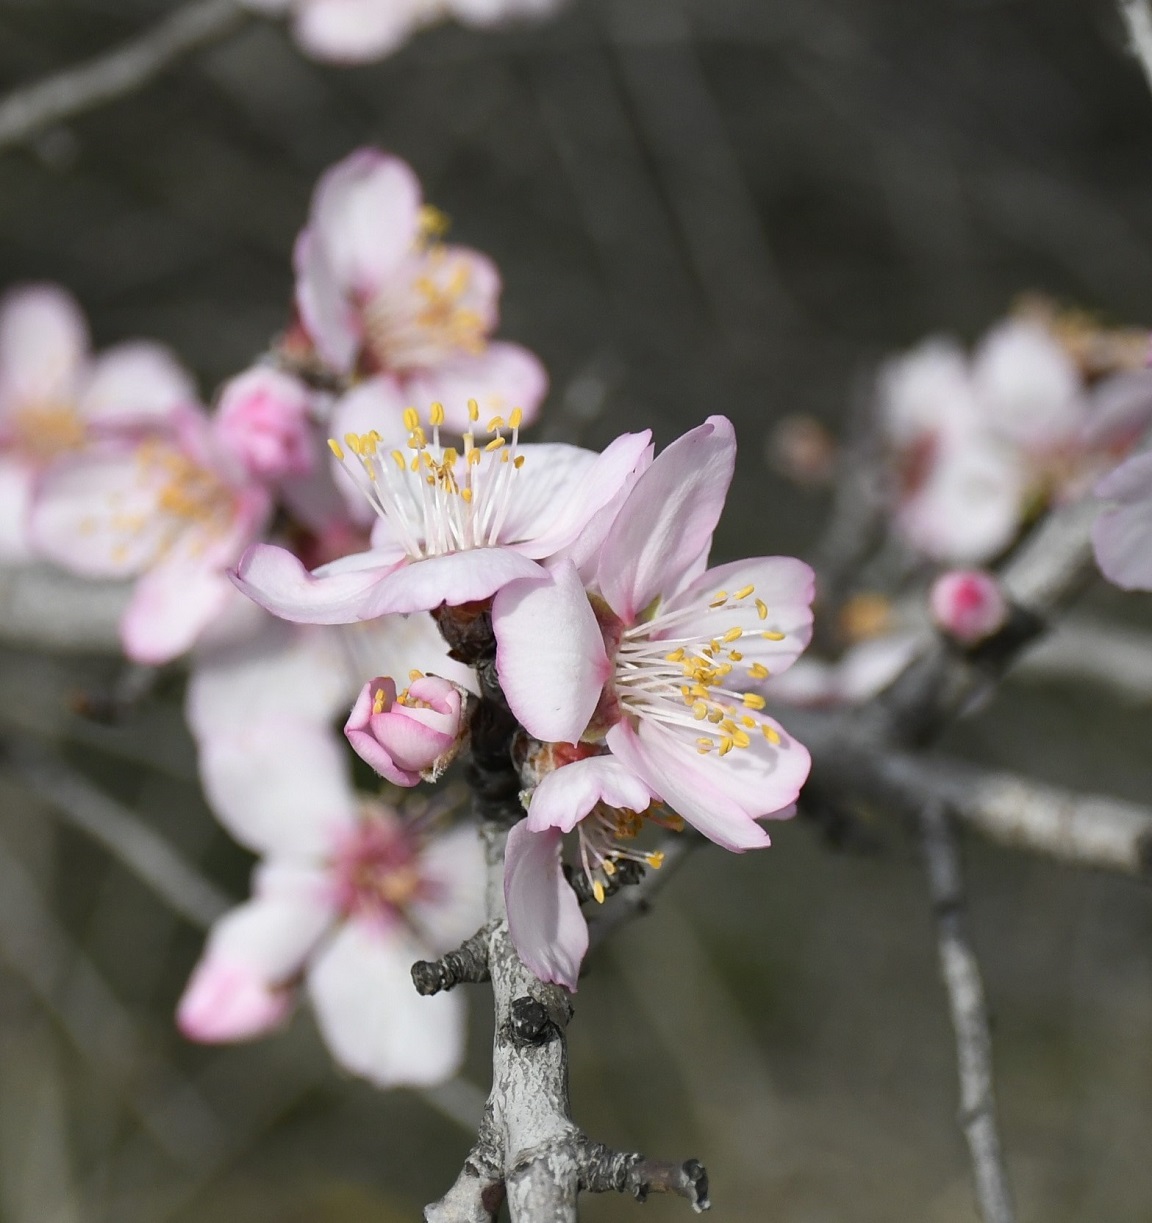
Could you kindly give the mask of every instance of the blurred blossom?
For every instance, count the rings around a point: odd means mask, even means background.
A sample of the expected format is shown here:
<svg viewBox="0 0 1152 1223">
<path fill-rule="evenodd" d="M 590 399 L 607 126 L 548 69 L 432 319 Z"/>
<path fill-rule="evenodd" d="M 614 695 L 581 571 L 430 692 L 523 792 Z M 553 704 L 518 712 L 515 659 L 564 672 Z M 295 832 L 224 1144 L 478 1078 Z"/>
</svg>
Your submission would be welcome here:
<svg viewBox="0 0 1152 1223">
<path fill-rule="evenodd" d="M 194 383 L 166 347 L 142 341 L 120 344 L 95 357 L 91 353 L 87 325 L 80 307 L 66 290 L 46 283 L 12 290 L 0 303 L 0 560 L 28 559 L 33 551 L 29 535 L 29 513 L 39 476 L 58 458 L 74 455 L 94 439 L 114 431 L 141 428 L 163 418 L 178 405 L 195 402 Z"/>
<path fill-rule="evenodd" d="M 715 416 L 668 447 L 636 480 L 598 547 L 578 568 L 569 557 L 553 564 L 550 573 L 512 583 L 498 593 L 492 606 L 499 676 L 508 704 L 527 731 L 541 741 L 573 744 L 572 759 L 535 786 L 526 820 L 509 837 L 506 885 L 510 930 L 526 963 L 539 975 L 573 989 L 586 934 L 575 920 L 560 867 L 560 833 L 580 826 L 581 858 L 594 894 L 600 898 L 641 827 L 653 801 L 661 802 L 713 841 L 737 852 L 770 844 L 758 819 L 789 816 L 809 768 L 808 752 L 764 713 L 765 699 L 739 679 L 758 681 L 788 668 L 810 640 L 813 575 L 808 565 L 788 557 L 754 558 L 703 571 L 734 469 L 735 442 L 730 421 Z"/>
<path fill-rule="evenodd" d="M 370 550 L 327 564 L 309 573 L 292 552 L 262 543 L 247 550 L 236 571 L 237 584 L 253 599 L 278 616 L 299 622 L 341 623 L 486 599 L 511 580 L 540 574 L 540 562 L 583 553 L 599 537 L 605 513 L 627 486 L 648 453 L 649 433 L 625 434 L 600 454 L 567 444 L 520 445 L 520 413 L 487 421 L 487 441 L 466 430 L 461 449 L 440 443 L 443 409 L 434 404 L 427 429 L 411 407 L 397 413 L 408 433 L 399 446 L 388 440 L 390 413 L 381 407 L 376 428 L 330 444 L 378 518 Z M 476 421 L 476 404 L 472 404 L 470 426 Z"/>
<path fill-rule="evenodd" d="M 468 429 L 467 401 L 477 399 L 484 417 L 519 409 L 525 424 L 533 421 L 547 388 L 547 376 L 540 362 L 526 348 L 489 339 L 497 324 L 500 275 L 491 260 L 477 252 L 442 242 L 446 222 L 441 213 L 423 204 L 420 183 L 407 163 L 368 147 L 354 153 L 324 174 L 316 189 L 308 225 L 296 245 L 296 299 L 300 320 L 320 359 L 337 374 L 366 376 L 382 382 L 381 396 L 406 404 L 439 402 L 444 406 L 446 427 L 458 433 Z M 336 434 L 368 431 L 354 401 L 333 418 Z M 398 418 L 373 421 L 386 437 L 399 429 Z"/>
<path fill-rule="evenodd" d="M 223 448 L 255 478 L 272 481 L 310 474 L 314 461 L 310 424 L 313 397 L 308 388 L 296 378 L 275 369 L 256 367 L 229 381 L 222 390 L 216 414 L 216 432 Z"/>
<path fill-rule="evenodd" d="M 397 785 L 408 787 L 417 785 L 423 777 L 433 782 L 455 755 L 465 723 L 466 710 L 460 689 L 444 678 L 414 672 L 410 683 L 398 694 L 395 681 L 388 677 L 378 677 L 368 682 L 361 691 L 343 731 L 357 754 L 383 777 Z"/>
<path fill-rule="evenodd" d="M 340 1064 L 382 1086 L 434 1082 L 455 1072 L 463 1051 L 463 1001 L 456 993 L 423 999 L 412 989 L 411 963 L 444 953 L 473 933 L 483 920 L 483 863 L 475 832 L 463 829 L 438 835 L 381 803 L 356 794 L 350 781 L 348 748 L 332 724 L 333 716 L 350 701 L 365 661 L 404 671 L 417 661 L 474 685 L 469 670 L 447 658 L 447 649 L 429 616 L 413 616 L 346 628 L 297 627 L 266 619 L 249 638 L 196 653 L 186 709 L 198 748 L 201 775 L 209 802 L 229 832 L 264 859 L 254 875 L 253 898 L 218 922 L 180 1004 L 178 1018 L 185 1035 L 200 1041 L 242 1040 L 261 1035 L 285 1021 L 302 986 L 306 989 L 326 1041 Z"/>
<path fill-rule="evenodd" d="M 994 575 L 984 571 L 958 570 L 947 572 L 936 579 L 930 592 L 929 600 L 934 621 L 944 632 L 966 645 L 973 645 L 996 633 L 1007 620 L 1008 605 L 999 582 Z"/>
<path fill-rule="evenodd" d="M 1152 413 L 1152 376 L 1125 373 L 1087 390 L 1072 359 L 1050 331 L 1032 319 L 1012 319 L 986 335 L 971 359 L 949 341 L 931 340 L 884 368 L 880 384 L 881 423 L 899 476 L 893 506 L 895 526 L 914 549 L 937 561 L 973 564 L 991 559 L 1011 543 L 1029 515 L 1047 504 L 1083 490 L 1087 481 L 1111 464 L 1131 446 Z"/>
<path fill-rule="evenodd" d="M 268 14 L 290 14 L 294 33 L 301 48 L 316 59 L 353 64 L 379 59 L 399 49 L 413 33 L 440 20 L 454 18 L 468 25 L 489 26 L 510 18 L 544 16 L 558 7 L 558 0 L 242 0 L 249 8 Z"/>
<path fill-rule="evenodd" d="M 1099 483 L 1094 491 L 1097 497 L 1117 504 L 1101 514 L 1094 525 L 1093 539 L 1097 561 L 1106 579 L 1125 589 L 1152 590 L 1152 453 L 1144 452 L 1129 459 Z"/>
</svg>

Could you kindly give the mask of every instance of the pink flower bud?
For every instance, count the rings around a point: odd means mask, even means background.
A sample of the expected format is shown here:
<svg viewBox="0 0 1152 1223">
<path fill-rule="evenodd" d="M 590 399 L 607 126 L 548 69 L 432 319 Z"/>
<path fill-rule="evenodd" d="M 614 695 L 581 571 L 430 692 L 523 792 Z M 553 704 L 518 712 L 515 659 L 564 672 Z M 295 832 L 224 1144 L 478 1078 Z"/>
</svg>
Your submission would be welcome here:
<svg viewBox="0 0 1152 1223">
<path fill-rule="evenodd" d="M 943 574 L 933 585 L 930 595 L 930 602 L 934 620 L 941 629 L 965 645 L 974 645 L 990 636 L 1004 625 L 1008 611 L 1007 603 L 997 579 L 987 572 L 957 570 Z"/>
<path fill-rule="evenodd" d="M 253 476 L 267 480 L 309 474 L 313 465 L 313 450 L 309 427 L 311 396 L 306 386 L 297 379 L 274 369 L 255 367 L 231 380 L 223 390 L 215 420 L 216 435 L 222 446 Z"/>
<path fill-rule="evenodd" d="M 450 681 L 434 676 L 419 676 L 398 696 L 394 680 L 386 677 L 376 677 L 362 689 L 345 726 L 345 734 L 357 754 L 382 776 L 397 785 L 414 787 L 425 774 L 432 780 L 451 760 L 455 753 L 464 721 L 463 695 Z"/>
</svg>

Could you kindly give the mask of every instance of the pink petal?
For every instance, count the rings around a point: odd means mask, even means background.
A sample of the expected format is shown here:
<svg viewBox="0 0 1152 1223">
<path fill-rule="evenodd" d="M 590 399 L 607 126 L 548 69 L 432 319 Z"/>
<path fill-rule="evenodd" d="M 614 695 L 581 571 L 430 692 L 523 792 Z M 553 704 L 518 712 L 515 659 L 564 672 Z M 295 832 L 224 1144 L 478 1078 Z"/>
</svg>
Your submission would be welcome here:
<svg viewBox="0 0 1152 1223">
<path fill-rule="evenodd" d="M 684 435 L 662 452 L 638 480 L 604 542 L 597 582 L 609 605 L 628 624 L 660 594 L 671 594 L 707 547 L 720 516 L 734 469 L 735 441 L 732 425 L 725 417 L 713 416 L 704 424 Z"/>
<path fill-rule="evenodd" d="M 372 296 L 410 251 L 417 237 L 422 194 L 419 181 L 408 164 L 375 148 L 361 148 L 324 173 L 314 193 L 311 218 L 315 236 L 343 294 L 355 296 Z M 341 0 L 313 2 L 303 9 L 309 20 L 322 20 L 321 14 L 344 8 L 367 40 L 370 32 L 361 25 L 375 14 L 395 14 L 396 4 L 381 5 L 373 0 Z"/>
<path fill-rule="evenodd" d="M 533 791 L 528 812 L 528 826 L 534 832 L 541 832 L 551 826 L 567 833 L 600 802 L 611 808 L 638 811 L 646 810 L 655 796 L 639 778 L 611 755 L 599 755 L 576 761 L 548 773 Z"/>
<path fill-rule="evenodd" d="M 1090 395 L 1089 416 L 1081 434 L 1081 442 L 1091 447 L 1111 449 L 1117 448 L 1122 452 L 1135 442 L 1152 421 L 1152 370 L 1127 371 L 1104 379 L 1093 387 Z"/>
<path fill-rule="evenodd" d="M 330 423 L 331 436 L 342 444 L 347 433 L 363 434 L 376 430 L 382 435 L 387 446 L 404 446 L 408 435 L 403 419 L 404 409 L 413 402 L 396 378 L 388 374 L 380 374 L 365 380 L 341 397 L 333 407 Z M 341 484 L 351 484 L 346 475 L 340 475 Z M 357 496 L 363 499 L 363 494 L 357 490 Z"/>
<path fill-rule="evenodd" d="M 681 735 L 643 721 L 636 731 L 625 720 L 610 729 L 606 739 L 612 752 L 666 802 L 668 806 L 715 843 L 736 852 L 769 845 L 769 836 L 755 821 L 793 804 L 809 768 L 808 753 L 793 740 L 783 739 L 783 747 L 771 750 L 766 742 L 753 738 L 753 748 L 732 750 L 723 759 L 714 752 L 706 756 L 697 754 L 690 730 Z"/>
<path fill-rule="evenodd" d="M 520 550 L 538 559 L 548 558 L 570 549 L 577 560 L 583 545 L 583 535 L 603 509 L 615 501 L 634 480 L 637 469 L 648 461 L 651 431 L 620 435 L 600 454 L 558 444 L 523 446 L 525 461 L 516 498 L 500 535 L 506 543 L 521 539 Z"/>
<path fill-rule="evenodd" d="M 489 598 L 505 585 L 518 579 L 536 577 L 541 571 L 539 566 L 518 551 L 497 547 L 475 549 L 414 561 L 389 573 L 378 582 L 365 601 L 364 619 L 386 614 L 431 610 L 445 603 L 452 606 Z"/>
<path fill-rule="evenodd" d="M 1106 500 L 1114 500 L 1128 505 L 1152 499 L 1152 451 L 1138 454 L 1118 466 L 1098 482 L 1093 491 L 1096 497 Z"/>
<path fill-rule="evenodd" d="M 475 399 L 479 405 L 481 422 L 486 422 L 495 414 L 507 418 L 513 409 L 521 408 L 524 426 L 529 425 L 537 418 L 540 406 L 548 390 L 548 376 L 539 359 L 524 347 L 504 342 L 490 342 L 481 354 L 473 356 L 462 355 L 428 370 L 417 371 L 404 378 L 406 401 L 424 409 L 434 401 L 444 405 L 446 429 L 462 434 L 472 427 L 468 414 L 468 399 Z"/>
<path fill-rule="evenodd" d="M 70 405 L 74 402 L 83 366 L 87 358 L 89 343 L 86 321 L 75 299 L 63 289 L 51 284 L 35 284 L 11 291 L 0 302 L 0 414 L 21 406 L 48 405 Z"/>
<path fill-rule="evenodd" d="M 349 776 L 347 751 L 337 734 L 325 725 L 261 718 L 200 740 L 199 765 L 201 780 L 208 802 L 229 832 L 245 846 L 261 853 L 321 856 L 329 851 L 334 837 L 356 820 L 357 800 Z"/>
<path fill-rule="evenodd" d="M 260 605 L 281 618 L 301 623 L 326 624 L 348 623 L 380 614 L 371 610 L 375 590 L 384 578 L 395 571 L 401 562 L 393 553 L 366 552 L 348 559 L 339 567 L 327 567 L 313 574 L 308 572 L 297 558 L 287 550 L 273 545 L 258 543 L 248 548 L 231 577 L 238 588 Z"/>
<path fill-rule="evenodd" d="M 410 973 L 412 963 L 432 956 L 399 922 L 386 929 L 351 920 L 315 959 L 308 973 L 308 988 L 320 1029 L 335 1059 L 348 1070 L 382 1087 L 435 1084 L 453 1075 L 459 1067 L 464 1053 L 464 1006 L 459 991 L 423 998 L 414 990 Z"/>
<path fill-rule="evenodd" d="M 320 357 L 337 373 L 348 374 L 354 369 L 363 337 L 359 315 L 318 238 L 314 226 L 300 232 L 294 247 L 293 264 L 296 279 L 295 300 L 301 323 Z"/>
<path fill-rule="evenodd" d="M 83 416 L 91 423 L 105 425 L 147 425 L 164 420 L 175 408 L 197 402 L 196 385 L 170 350 L 159 344 L 139 341 L 122 344 L 108 350 L 94 360 L 85 383 L 79 406 Z"/>
<path fill-rule="evenodd" d="M 390 54 L 402 45 L 414 28 L 427 23 L 434 11 L 425 0 L 325 0 L 309 0 L 297 8 L 295 32 L 302 49 L 318 59 L 340 63 L 363 63 Z"/>
<path fill-rule="evenodd" d="M 744 669 L 759 662 L 774 676 L 785 672 L 811 640 L 815 575 L 810 566 L 792 557 L 759 557 L 727 564 L 707 571 L 660 610 L 696 609 L 697 615 L 676 621 L 670 635 L 721 638 L 728 629 L 741 628 L 743 635 L 730 646 L 744 656 L 730 680 L 730 687 L 756 682 L 749 676 L 738 680 Z M 730 597 L 721 607 L 710 607 L 722 591 Z M 752 593 L 737 601 L 734 595 L 752 586 Z M 767 608 L 763 619 L 757 600 Z"/>
<path fill-rule="evenodd" d="M 1104 576 L 1112 583 L 1124 589 L 1152 590 L 1152 499 L 1102 513 L 1093 526 L 1093 540 L 1097 562 Z"/>
<path fill-rule="evenodd" d="M 508 834 L 505 857 L 505 895 L 510 936 L 524 964 L 542 981 L 563 985 L 573 993 L 577 990 L 581 964 L 588 947 L 588 929 L 575 894 L 565 878 L 561 868 L 562 833 L 554 829 L 533 833 L 523 819 Z"/>
<path fill-rule="evenodd" d="M 976 408 L 966 356 L 955 342 L 945 339 L 929 339 L 910 352 L 887 363 L 881 371 L 879 382 L 881 416 L 885 433 L 900 448 L 914 443 L 925 437 L 970 428 L 976 415 Z"/>
<path fill-rule="evenodd" d="M 503 692 L 517 718 L 533 736 L 547 742 L 576 742 L 588 725 L 611 671 L 600 628 L 576 569 L 567 562 L 550 575 L 540 573 L 534 578 L 513 583 L 500 590 L 493 604 L 492 621 L 497 643 L 497 667 Z"/>
<path fill-rule="evenodd" d="M 246 967 L 216 956 L 206 958 L 197 965 L 179 1002 L 176 1014 L 177 1026 L 187 1039 L 200 1043 L 226 1043 L 256 1039 L 281 1027 L 290 1015 L 295 1001 L 294 990 L 285 986 L 271 986 L 258 974 Z"/>
<path fill-rule="evenodd" d="M 126 655 L 135 662 L 147 665 L 163 665 L 187 651 L 214 619 L 221 615 L 228 603 L 233 588 L 226 576 L 215 568 L 176 561 L 159 564 L 139 580 L 121 623 L 121 640 Z"/>
</svg>

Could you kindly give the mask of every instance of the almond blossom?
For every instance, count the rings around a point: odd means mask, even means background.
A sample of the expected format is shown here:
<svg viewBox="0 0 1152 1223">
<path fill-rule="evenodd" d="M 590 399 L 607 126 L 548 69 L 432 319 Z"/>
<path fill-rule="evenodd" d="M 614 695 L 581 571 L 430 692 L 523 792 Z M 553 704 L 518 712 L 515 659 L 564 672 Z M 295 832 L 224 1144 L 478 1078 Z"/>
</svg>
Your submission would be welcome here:
<svg viewBox="0 0 1152 1223">
<path fill-rule="evenodd" d="M 1004 625 L 1008 615 L 1008 603 L 999 582 L 993 574 L 976 570 L 953 570 L 940 575 L 934 583 L 929 594 L 929 601 L 933 619 L 938 627 L 965 645 L 974 645 L 994 634 Z"/>
<path fill-rule="evenodd" d="M 302 48 L 316 59 L 347 63 L 360 63 L 380 58 L 394 52 L 416 31 L 444 19 L 454 18 L 468 25 L 490 26 L 509 18 L 543 16 L 556 7 L 556 0 L 243 0 L 247 7 L 267 14 L 286 14 L 292 17 L 294 35 Z"/>
<path fill-rule="evenodd" d="M 30 509 L 39 477 L 55 460 L 75 454 L 95 436 L 109 430 L 137 428 L 164 417 L 178 405 L 193 402 L 196 394 L 190 378 L 164 346 L 141 341 L 120 344 L 95 357 L 91 353 L 87 325 L 80 307 L 68 292 L 49 284 L 35 284 L 11 291 L 0 303 L 0 559 L 28 559 L 33 551 L 28 534 Z"/>
<path fill-rule="evenodd" d="M 265 1034 L 285 1022 L 303 988 L 333 1055 L 345 1068 L 382 1086 L 433 1083 L 455 1072 L 463 1053 L 463 1002 L 456 993 L 422 999 L 411 986 L 411 963 L 449 951 L 482 922 L 484 867 L 476 836 L 466 828 L 435 834 L 427 820 L 409 820 L 378 799 L 357 794 L 350 781 L 348 749 L 331 725 L 332 716 L 349 701 L 353 678 L 366 659 L 400 670 L 414 659 L 465 680 L 467 670 L 452 662 L 430 618 L 425 616 L 345 629 L 300 628 L 266 619 L 253 636 L 198 654 L 188 694 L 188 717 L 198 744 L 200 769 L 208 799 L 227 830 L 262 858 L 253 877 L 253 897 L 217 922 L 178 1008 L 179 1026 L 190 1039 L 209 1042 L 244 1040 Z"/>
<path fill-rule="evenodd" d="M 397 410 L 397 401 L 378 385 L 361 390 L 375 409 L 379 427 L 330 442 L 333 451 L 378 517 L 370 549 L 322 566 L 310 574 L 289 550 L 257 543 L 244 554 L 233 577 L 241 590 L 277 616 L 298 622 L 343 623 L 487 599 L 511 580 L 540 575 L 539 562 L 584 548 L 602 529 L 602 518 L 649 457 L 649 433 L 625 434 L 600 454 L 564 444 L 520 445 L 521 412 L 493 417 L 481 426 L 478 404 L 471 402 L 461 446 L 445 444 L 439 434 L 446 421 L 443 405 L 433 404 L 426 425 L 413 408 Z M 403 441 L 387 436 L 392 421 L 400 419 L 407 433 Z"/>
<path fill-rule="evenodd" d="M 1098 483 L 1094 491 L 1098 498 L 1117 503 L 1100 515 L 1093 527 L 1093 540 L 1097 561 L 1105 577 L 1116 585 L 1129 590 L 1152 590 L 1152 453 L 1146 452 L 1133 456 Z"/>
<path fill-rule="evenodd" d="M 971 360 L 950 341 L 932 340 L 887 366 L 881 377 L 881 422 L 897 468 L 898 489 L 893 508 L 897 529 L 916 550 L 933 559 L 958 564 L 979 564 L 996 556 L 1014 540 L 1027 516 L 1040 505 L 1080 490 L 1086 480 L 1110 466 L 1133 443 L 1152 412 L 1152 375 L 1121 374 L 1087 390 L 1070 356 L 1046 328 L 1034 320 L 1014 319 L 1001 324 L 984 338 Z"/>
<path fill-rule="evenodd" d="M 554 562 L 551 573 L 510 584 L 498 593 L 492 606 L 499 678 L 511 708 L 527 731 L 541 741 L 577 744 L 574 759 L 535 787 L 526 821 L 509 837 L 507 891 L 510 929 L 522 955 L 535 972 L 573 988 L 581 953 L 580 928 L 559 867 L 559 833 L 578 827 L 581 863 L 599 896 L 656 800 L 718 844 L 738 852 L 770 844 L 759 819 L 788 816 L 809 770 L 809 753 L 764 712 L 765 699 L 753 689 L 758 681 L 786 669 L 807 645 L 811 631 L 812 570 L 792 557 L 762 557 L 704 569 L 732 474 L 736 447 L 731 423 L 722 417 L 713 417 L 669 446 L 637 479 L 583 575 L 569 558 Z M 534 917 L 546 895 L 551 922 Z"/>
<path fill-rule="evenodd" d="M 497 323 L 500 276 L 493 262 L 476 251 L 443 243 L 443 215 L 423 204 L 420 183 L 407 163 L 368 147 L 354 153 L 326 172 L 314 193 L 310 221 L 296 242 L 296 302 L 301 324 L 321 360 L 335 373 L 383 379 L 402 403 L 443 403 L 448 427 L 458 433 L 468 428 L 467 400 L 477 399 L 485 417 L 519 408 L 525 421 L 531 423 L 547 388 L 547 376 L 537 358 L 521 346 L 489 339 Z M 376 426 L 388 434 L 387 421 Z"/>
</svg>

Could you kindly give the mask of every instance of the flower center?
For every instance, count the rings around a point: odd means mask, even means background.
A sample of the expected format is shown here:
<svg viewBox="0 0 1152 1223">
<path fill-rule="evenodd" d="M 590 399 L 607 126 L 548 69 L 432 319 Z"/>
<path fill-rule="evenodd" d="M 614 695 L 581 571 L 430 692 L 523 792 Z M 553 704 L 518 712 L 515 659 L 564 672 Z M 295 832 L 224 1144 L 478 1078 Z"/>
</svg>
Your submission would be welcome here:
<svg viewBox="0 0 1152 1223">
<path fill-rule="evenodd" d="M 700 621 L 701 607 L 694 606 L 653 616 L 624 630 L 616 653 L 615 690 L 622 711 L 633 718 L 669 730 L 691 728 L 696 734 L 696 750 L 702 755 L 716 750 L 722 757 L 732 750 L 751 747 L 752 735 L 759 734 L 774 746 L 780 742 L 779 732 L 759 715 L 766 705 L 762 695 L 734 687 L 742 663 L 749 679 L 764 680 L 770 673 L 761 662 L 746 663 L 743 652 L 735 645 L 748 631 L 737 624 L 718 629 L 715 636 L 685 632 L 685 621 Z M 767 627 L 770 611 L 751 585 L 730 594 L 719 590 L 707 606 L 707 614 L 754 607 L 758 620 L 766 624 L 758 636 L 769 641 L 782 641 L 786 634 Z"/>
<path fill-rule="evenodd" d="M 362 820 L 335 853 L 333 864 L 337 906 L 345 917 L 359 916 L 382 921 L 392 921 L 403 916 L 404 910 L 427 888 L 420 871 L 419 846 L 415 838 L 410 836 L 398 820 L 371 805 L 365 807 Z"/>
<path fill-rule="evenodd" d="M 12 424 L 16 449 L 39 462 L 45 462 L 82 446 L 86 435 L 84 424 L 75 410 L 66 404 L 44 404 L 25 407 L 13 413 Z"/>
<path fill-rule="evenodd" d="M 432 366 L 461 353 L 477 355 L 485 351 L 487 326 L 481 314 L 468 303 L 474 274 L 467 260 L 452 256 L 442 245 L 435 243 L 417 256 L 416 269 L 410 280 L 398 289 L 390 286 L 367 302 L 363 314 L 367 346 L 374 364 L 384 370 L 404 370 Z"/>
<path fill-rule="evenodd" d="M 580 865 L 597 903 L 603 903 L 613 882 L 637 867 L 661 868 L 665 855 L 660 851 L 642 850 L 634 844 L 648 822 L 678 832 L 683 830 L 684 822 L 679 816 L 655 814 L 653 806 L 643 813 L 599 805 L 578 824 Z"/>
<path fill-rule="evenodd" d="M 521 409 L 514 409 L 507 421 L 496 415 L 486 425 L 490 440 L 478 446 L 471 430 L 463 435 L 463 451 L 441 445 L 439 431 L 444 419 L 443 405 L 434 402 L 429 413 L 431 443 L 414 407 L 404 410 L 404 424 L 408 431 L 407 452 L 398 448 L 387 451 L 379 432 L 345 435 L 343 444 L 329 438 L 329 446 L 380 516 L 389 522 L 409 557 L 419 559 L 497 545 L 512 502 L 516 474 L 522 467 L 526 457 L 517 453 Z M 470 421 L 479 421 L 479 410 L 474 399 L 468 405 Z"/>
</svg>

